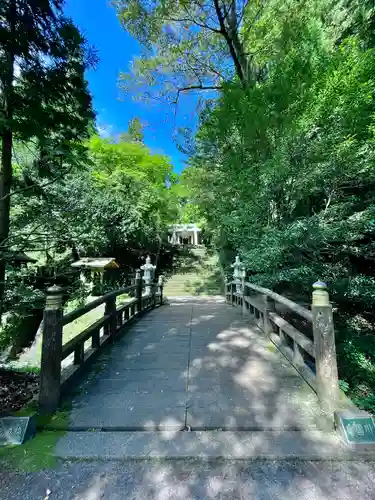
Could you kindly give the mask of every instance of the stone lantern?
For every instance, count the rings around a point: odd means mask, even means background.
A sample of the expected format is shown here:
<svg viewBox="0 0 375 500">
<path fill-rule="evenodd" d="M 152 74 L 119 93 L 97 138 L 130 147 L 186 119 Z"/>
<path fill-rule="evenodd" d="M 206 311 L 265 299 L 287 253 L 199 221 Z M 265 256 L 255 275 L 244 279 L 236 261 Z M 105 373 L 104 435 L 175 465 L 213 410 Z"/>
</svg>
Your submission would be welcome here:
<svg viewBox="0 0 375 500">
<path fill-rule="evenodd" d="M 95 257 L 83 257 L 79 260 L 71 264 L 71 267 L 80 269 L 80 276 L 81 282 L 85 285 L 93 284 L 93 288 L 92 293 L 101 295 L 103 290 L 103 285 L 105 277 L 108 277 L 107 271 L 112 270 L 120 268 L 119 267 L 114 258 L 110 257 L 99 258 Z M 86 278 L 85 271 L 89 271 L 91 275 L 91 280 Z"/>
<path fill-rule="evenodd" d="M 3 252 L 2 255 L 3 259 L 8 263 L 12 264 L 13 266 L 18 268 L 25 267 L 30 263 L 35 263 L 38 261 L 37 260 L 28 256 L 28 255 L 21 251 L 10 251 L 6 252 Z"/>
<path fill-rule="evenodd" d="M 245 275 L 245 270 L 244 265 L 240 260 L 239 256 L 237 255 L 235 259 L 235 261 L 231 266 L 233 269 L 233 278 L 236 283 L 236 293 L 240 293 L 241 291 L 241 281 L 244 279 Z"/>
<path fill-rule="evenodd" d="M 155 272 L 156 266 L 152 265 L 150 256 L 148 256 L 147 255 L 146 262 L 142 267 L 141 265 L 141 269 L 144 273 L 143 278 L 145 282 L 146 286 L 146 290 L 145 291 L 147 295 L 151 294 L 151 285 L 153 281 Z"/>
</svg>

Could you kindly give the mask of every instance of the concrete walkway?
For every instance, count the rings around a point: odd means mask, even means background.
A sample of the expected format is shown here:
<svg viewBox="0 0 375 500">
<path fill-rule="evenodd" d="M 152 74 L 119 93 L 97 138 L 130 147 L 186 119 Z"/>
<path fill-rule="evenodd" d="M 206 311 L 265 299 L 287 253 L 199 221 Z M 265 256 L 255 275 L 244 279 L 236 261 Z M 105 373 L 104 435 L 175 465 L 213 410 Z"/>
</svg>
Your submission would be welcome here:
<svg viewBox="0 0 375 500">
<path fill-rule="evenodd" d="M 176 301 L 147 315 L 101 357 L 96 368 L 100 371 L 82 387 L 82 392 L 74 399 L 70 422 L 70 427 L 74 429 L 137 430 L 213 430 L 218 429 L 241 430 L 311 430 L 320 428 L 322 417 L 315 394 L 279 352 L 264 337 L 260 331 L 242 318 L 238 310 L 220 302 L 196 300 Z"/>
<path fill-rule="evenodd" d="M 191 298 L 174 299 L 169 305 L 152 311 L 143 318 L 101 356 L 88 380 L 83 384 L 74 400 L 69 423 L 69 431 L 57 444 L 56 455 L 63 458 L 89 458 L 114 459 L 159 457 L 164 458 L 263 458 L 340 459 L 353 458 L 338 436 L 327 428 L 327 419 L 320 409 L 316 395 L 281 354 L 247 318 L 242 318 L 240 311 L 227 305 L 220 299 Z"/>
</svg>

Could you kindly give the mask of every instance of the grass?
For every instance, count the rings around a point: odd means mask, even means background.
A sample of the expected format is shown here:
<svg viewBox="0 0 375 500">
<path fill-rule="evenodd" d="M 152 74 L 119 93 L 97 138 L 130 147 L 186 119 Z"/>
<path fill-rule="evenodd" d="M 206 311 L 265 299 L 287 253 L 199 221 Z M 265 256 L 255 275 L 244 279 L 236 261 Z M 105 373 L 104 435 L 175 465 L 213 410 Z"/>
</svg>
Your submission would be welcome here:
<svg viewBox="0 0 375 500">
<path fill-rule="evenodd" d="M 65 326 L 63 330 L 63 344 L 65 344 L 91 325 L 103 317 L 105 309 L 105 305 L 103 304 L 90 311 L 71 323 Z M 118 296 L 116 302 L 117 308 L 124 304 L 130 300 L 129 294 L 123 294 Z M 91 299 L 95 300 L 96 296 Z"/>
<path fill-rule="evenodd" d="M 20 373 L 30 373 L 39 374 L 40 372 L 40 368 L 39 366 L 29 365 L 20 366 L 16 365 L 13 365 L 12 362 L 9 362 L 4 369 Z"/>
<path fill-rule="evenodd" d="M 90 311 L 64 327 L 63 332 L 63 344 L 67 343 L 68 341 L 72 339 L 95 322 L 103 317 L 105 308 L 104 303 L 96 308 Z"/>
<path fill-rule="evenodd" d="M 57 441 L 64 433 L 63 431 L 45 431 L 37 433 L 36 437 L 28 441 L 22 445 L 10 445 L 0 449 L 0 468 L 9 469 L 13 469 L 24 472 L 36 472 L 45 469 L 50 469 L 55 467 L 57 462 L 56 458 L 53 454 Z"/>
<path fill-rule="evenodd" d="M 70 408 L 70 404 L 66 404 L 58 411 L 52 415 L 45 416 L 35 415 L 37 427 L 44 430 L 39 431 L 34 438 L 21 445 L 8 445 L 0 448 L 0 468 L 6 468 L 24 472 L 36 472 L 41 470 L 54 468 L 57 464 L 57 460 L 53 453 L 57 442 L 64 434 L 68 424 Z M 35 409 L 35 402 L 16 413 L 17 416 L 30 416 L 34 415 Z"/>
</svg>

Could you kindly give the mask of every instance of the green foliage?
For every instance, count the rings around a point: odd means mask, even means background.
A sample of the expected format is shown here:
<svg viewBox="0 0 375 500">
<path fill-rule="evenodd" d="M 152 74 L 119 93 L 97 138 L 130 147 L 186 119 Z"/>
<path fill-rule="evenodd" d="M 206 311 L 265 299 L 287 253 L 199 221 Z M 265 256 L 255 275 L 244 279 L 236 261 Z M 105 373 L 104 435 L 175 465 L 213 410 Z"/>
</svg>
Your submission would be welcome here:
<svg viewBox="0 0 375 500">
<path fill-rule="evenodd" d="M 125 133 L 120 134 L 119 140 L 122 142 L 138 142 L 143 143 L 144 137 L 143 129 L 144 127 L 142 123 L 139 118 L 135 117 L 129 121 L 128 131 Z"/>
<path fill-rule="evenodd" d="M 120 265 L 122 270 L 100 289 L 100 293 L 112 287 L 128 283 L 135 268 L 142 264 L 146 253 L 150 253 L 161 268 L 172 263 L 173 252 L 165 240 L 168 224 L 176 220 L 178 213 L 178 194 L 172 190 L 177 178 L 167 157 L 152 153 L 143 143 L 143 125 L 137 117 L 131 120 L 126 134 L 117 142 L 94 137 L 94 114 L 84 72 L 95 64 L 97 58 L 77 28 L 64 14 L 62 0 L 4 0 L 0 6 L 1 25 L 0 30 L 0 130 L 2 157 L 0 181 L 0 314 L 5 313 L 0 338 L 2 346 L 12 343 L 12 355 L 32 341 L 41 319 L 46 287 L 54 283 L 63 286 L 67 296 L 82 302 L 89 291 L 82 288 L 77 271 L 71 268 L 71 263 L 82 256 L 112 256 Z M 27 252 L 36 259 L 37 263 L 18 267 L 7 256 L 13 252 Z"/>
<path fill-rule="evenodd" d="M 361 409 L 369 412 L 373 414 L 375 414 L 375 397 L 374 393 L 364 397 L 361 397 L 353 398 L 353 402 Z"/>
<path fill-rule="evenodd" d="M 346 381 L 342 380 L 339 380 L 339 386 L 341 390 L 345 393 L 347 393 L 349 389 L 349 385 Z"/>
<path fill-rule="evenodd" d="M 15 351 L 33 340 L 33 330 L 26 339 L 21 335 L 30 316 L 37 318 L 44 306 L 45 288 L 55 282 L 63 286 L 67 296 L 81 304 L 92 291 L 92 286 L 83 287 L 76 272 L 69 265 L 82 256 L 112 256 L 120 264 L 121 270 L 95 291 L 102 293 L 128 283 L 135 269 L 141 265 L 147 253 L 158 259 L 158 269 L 172 262 L 172 254 L 166 240 L 167 226 L 177 218 L 177 197 L 170 192 L 176 178 L 168 158 L 159 154 L 153 154 L 142 142 L 113 142 L 94 135 L 86 144 L 88 161 L 81 169 L 72 168 L 70 173 L 52 183 L 42 181 L 35 165 L 30 165 L 27 160 L 16 168 L 16 180 L 21 179 L 25 171 L 39 179 L 42 186 L 40 189 L 24 190 L 14 195 L 11 213 L 11 241 L 16 249 L 25 250 L 39 261 L 22 268 L 8 268 L 5 308 L 9 315 L 1 335 L 2 346 L 12 342 Z"/>
<path fill-rule="evenodd" d="M 251 280 L 304 302 L 310 302 L 311 284 L 319 278 L 327 281 L 337 313 L 337 343 L 340 377 L 350 383 L 349 394 L 371 402 L 367 393 L 375 388 L 375 356 L 373 311 L 375 306 L 375 161 L 374 123 L 375 89 L 375 54 L 369 39 L 369 29 L 360 30 L 358 10 L 348 11 L 346 2 L 340 4 L 343 19 L 324 16 L 331 2 L 290 0 L 285 5 L 270 0 L 253 25 L 249 10 L 242 27 L 252 26 L 248 36 L 248 50 L 257 47 L 253 59 L 254 66 L 261 69 L 258 83 L 243 90 L 231 82 L 227 82 L 216 105 L 207 105 L 201 116 L 195 152 L 185 177 L 190 189 L 189 199 L 199 207 L 221 256 L 223 266 L 227 271 L 235 253 L 240 252 Z M 366 11 L 363 18 L 369 19 L 374 13 Z"/>
<path fill-rule="evenodd" d="M 51 184 L 84 163 L 86 150 L 82 140 L 89 138 L 89 128 L 93 125 L 94 114 L 84 72 L 96 61 L 78 29 L 63 13 L 63 2 L 59 0 L 37 0 L 32 2 L 23 0 L 4 0 L 0 6 L 1 25 L 0 30 L 0 85 L 1 89 L 0 110 L 1 164 L 0 187 L 0 316 L 8 312 L 5 329 L 1 333 L 2 341 L 19 336 L 16 343 L 27 344 L 40 321 L 42 297 L 41 289 L 50 283 L 58 265 L 45 281 L 35 270 L 14 269 L 7 255 L 14 251 L 45 249 L 49 261 L 49 232 L 44 223 L 47 218 L 54 219 L 53 208 L 46 201 L 44 186 Z M 41 220 L 34 226 L 28 223 L 37 213 L 42 213 Z M 28 237 L 34 238 L 34 242 L 28 247 Z M 33 202 L 23 202 L 29 197 Z"/>
</svg>

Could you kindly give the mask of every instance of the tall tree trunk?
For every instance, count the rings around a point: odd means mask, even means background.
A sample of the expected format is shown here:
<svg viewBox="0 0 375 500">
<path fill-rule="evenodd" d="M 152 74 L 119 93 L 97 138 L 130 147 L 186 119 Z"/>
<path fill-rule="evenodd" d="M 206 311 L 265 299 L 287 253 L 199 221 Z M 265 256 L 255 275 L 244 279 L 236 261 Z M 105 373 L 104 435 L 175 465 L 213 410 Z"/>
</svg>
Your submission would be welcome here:
<svg viewBox="0 0 375 500">
<path fill-rule="evenodd" d="M 4 310 L 3 304 L 5 285 L 5 275 L 6 263 L 3 253 L 7 249 L 8 245 L 7 241 L 9 236 L 10 216 L 10 193 L 12 182 L 12 151 L 13 135 L 12 130 L 13 108 L 13 90 L 14 68 L 14 55 L 8 50 L 5 55 L 6 59 L 6 66 L 2 82 L 2 91 L 3 109 L 5 120 L 1 132 L 1 161 L 0 184 L 0 248 L 1 252 L 0 257 L 0 322 L 1 316 Z"/>
<path fill-rule="evenodd" d="M 232 0 L 230 11 L 229 15 L 227 16 L 228 20 L 229 31 L 233 46 L 240 65 L 242 69 L 242 73 L 244 80 L 248 85 L 249 82 L 249 64 L 248 57 L 245 55 L 245 51 L 240 39 L 238 31 L 239 28 L 237 16 L 237 9 L 236 0 Z"/>
<path fill-rule="evenodd" d="M 246 87 L 247 82 L 246 81 L 244 70 L 241 63 L 239 56 L 236 51 L 236 47 L 234 46 L 234 42 L 231 31 L 232 30 L 228 29 L 225 23 L 225 16 L 220 5 L 219 4 L 219 0 L 214 0 L 214 5 L 220 28 L 221 33 L 225 40 L 227 44 L 229 51 L 231 57 L 233 61 L 235 67 L 236 73 L 241 83 L 242 87 Z"/>
</svg>

